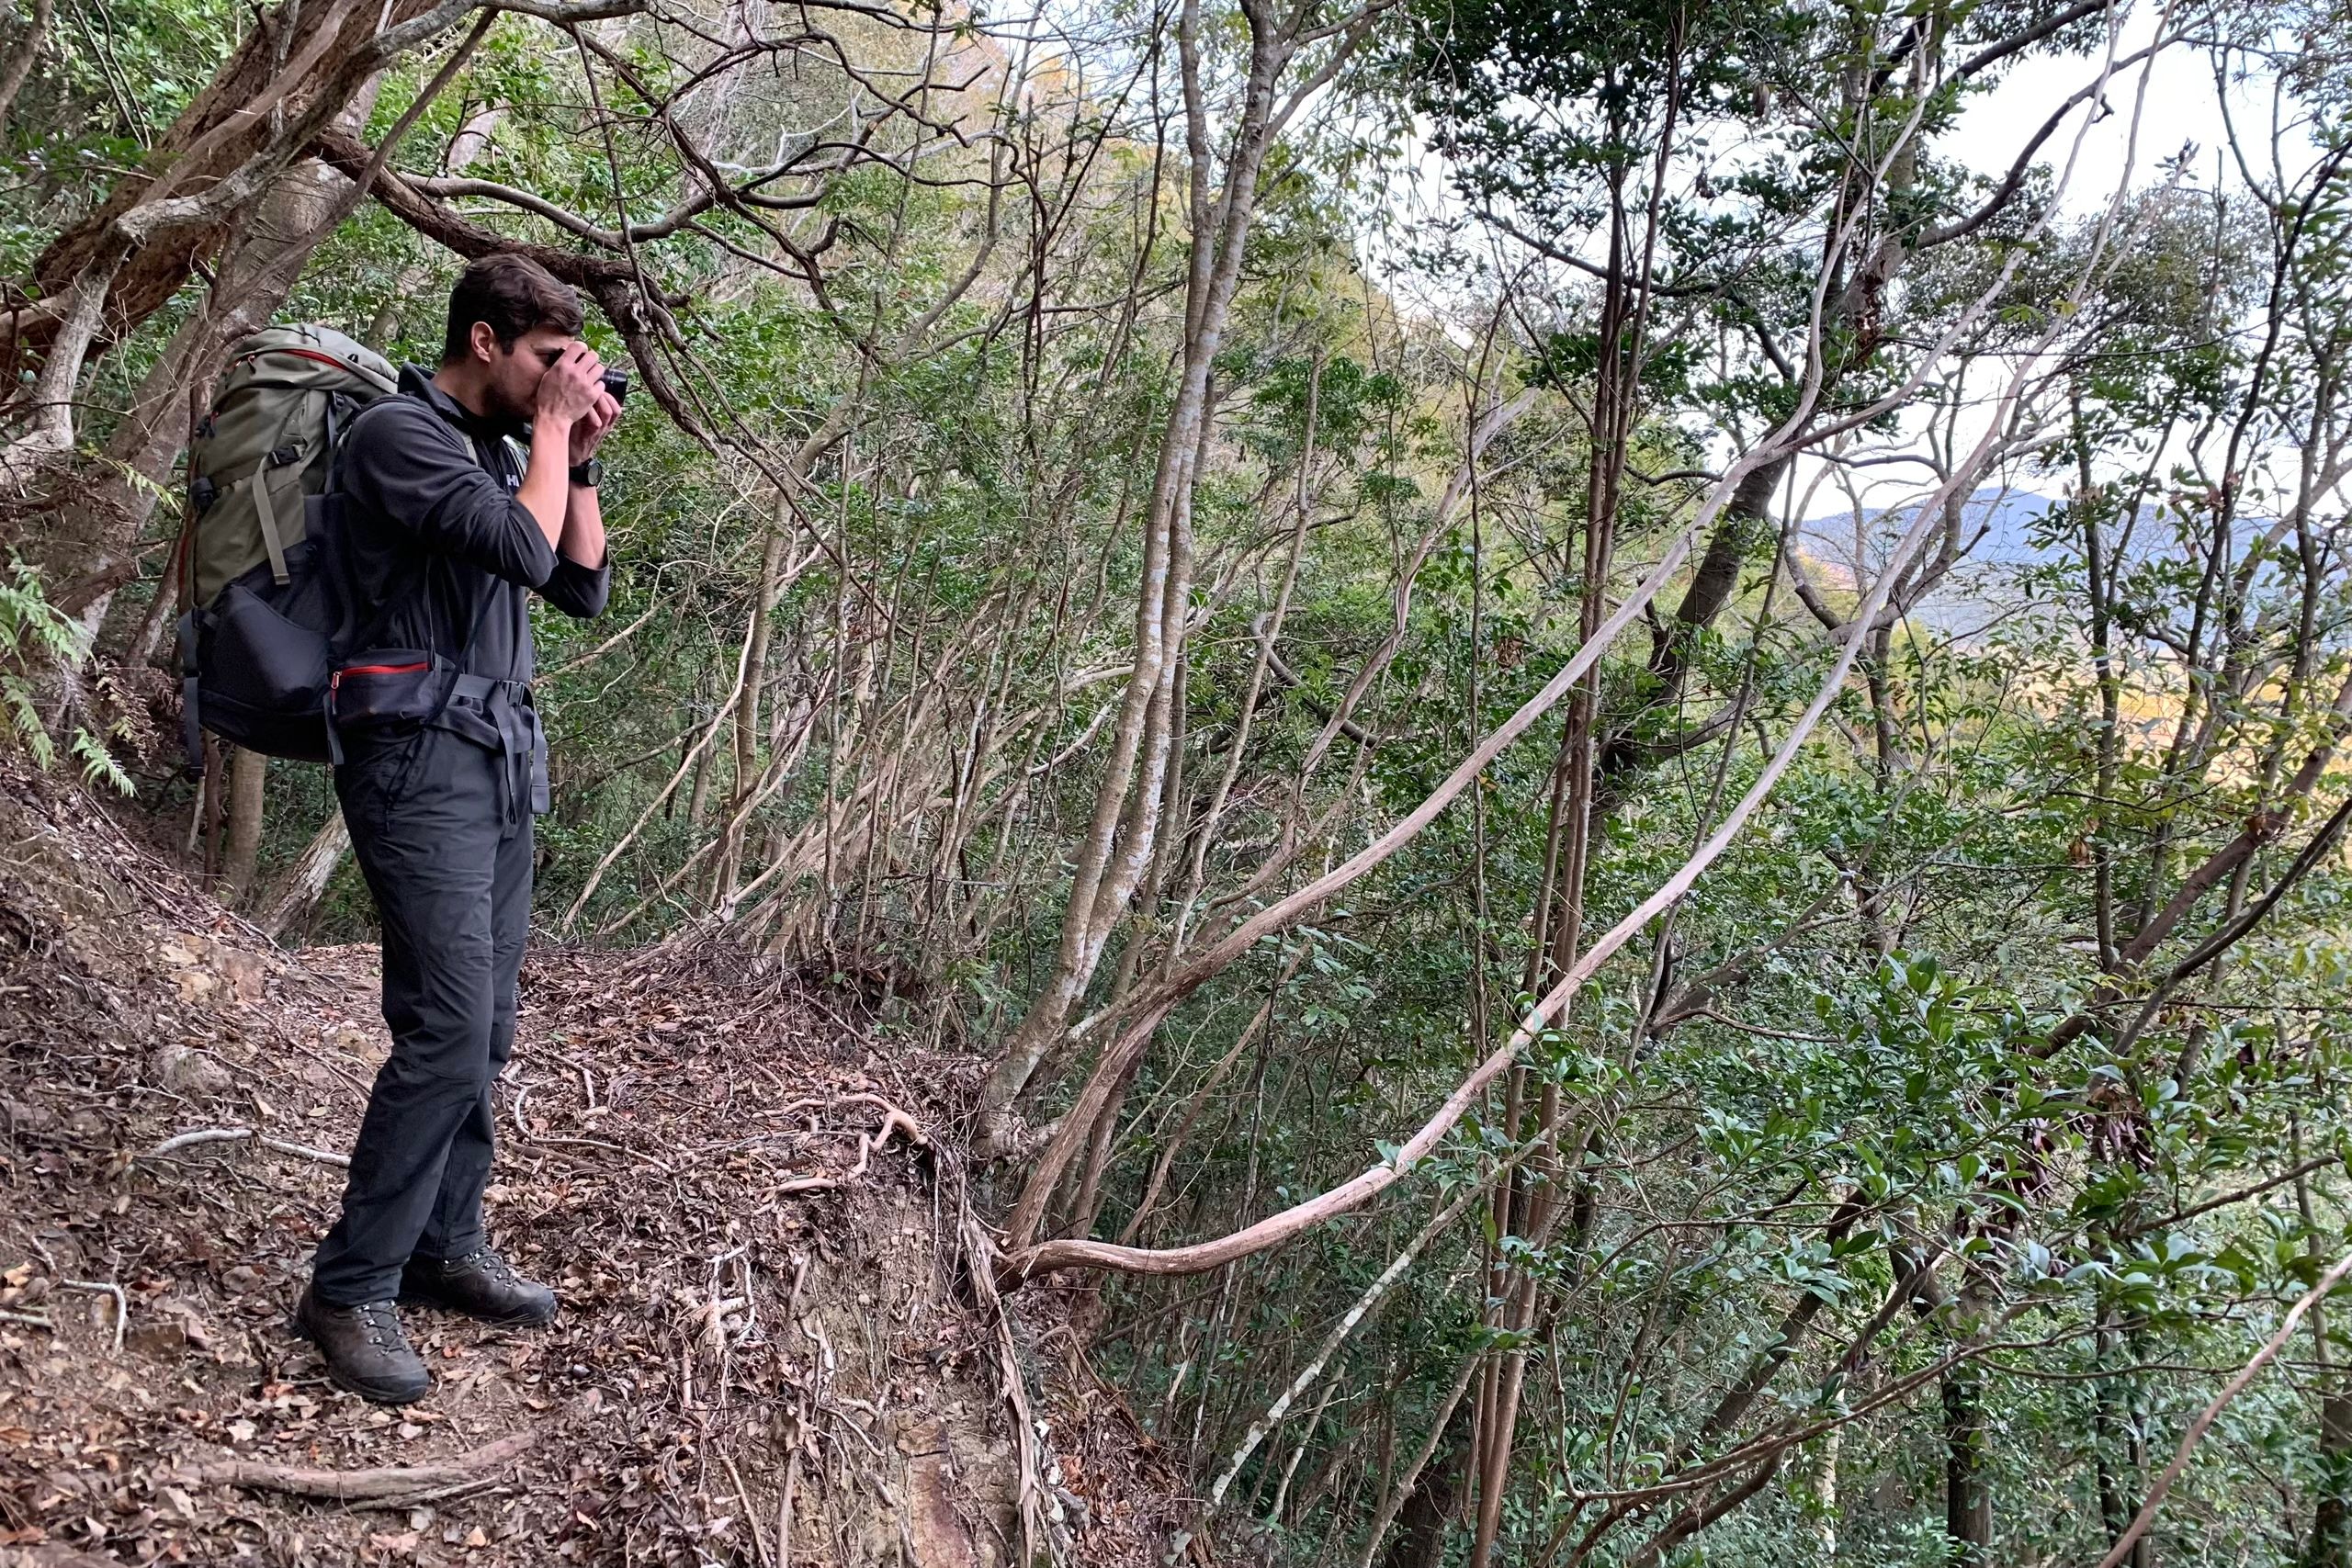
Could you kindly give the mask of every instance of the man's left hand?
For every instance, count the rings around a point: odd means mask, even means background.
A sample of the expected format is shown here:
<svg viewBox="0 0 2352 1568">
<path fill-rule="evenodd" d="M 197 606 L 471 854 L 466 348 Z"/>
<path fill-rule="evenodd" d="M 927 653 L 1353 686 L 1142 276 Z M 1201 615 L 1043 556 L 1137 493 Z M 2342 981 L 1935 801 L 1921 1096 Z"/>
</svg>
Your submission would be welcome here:
<svg viewBox="0 0 2352 1568">
<path fill-rule="evenodd" d="M 618 420 L 621 405 L 609 393 L 600 389 L 588 413 L 575 422 L 571 427 L 569 442 L 569 460 L 575 466 L 594 456 L 605 434 Z"/>
</svg>

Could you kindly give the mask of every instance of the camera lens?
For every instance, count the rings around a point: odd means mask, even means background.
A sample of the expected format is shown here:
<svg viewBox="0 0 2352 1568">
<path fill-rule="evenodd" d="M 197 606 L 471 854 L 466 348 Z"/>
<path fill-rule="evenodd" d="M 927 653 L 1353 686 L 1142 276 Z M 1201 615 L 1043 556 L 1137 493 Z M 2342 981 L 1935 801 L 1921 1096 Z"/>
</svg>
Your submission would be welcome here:
<svg viewBox="0 0 2352 1568">
<path fill-rule="evenodd" d="M 625 400 L 628 383 L 626 371 L 606 367 L 602 373 L 601 378 L 604 388 L 617 402 Z"/>
</svg>

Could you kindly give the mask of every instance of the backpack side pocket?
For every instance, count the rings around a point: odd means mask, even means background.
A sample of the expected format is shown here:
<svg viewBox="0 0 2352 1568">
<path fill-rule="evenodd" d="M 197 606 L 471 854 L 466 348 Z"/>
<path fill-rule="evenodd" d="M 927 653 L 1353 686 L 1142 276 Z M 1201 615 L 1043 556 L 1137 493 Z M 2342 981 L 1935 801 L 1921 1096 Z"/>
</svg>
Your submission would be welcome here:
<svg viewBox="0 0 2352 1568">
<path fill-rule="evenodd" d="M 420 723 L 431 715 L 438 695 L 436 675 L 441 664 L 427 650 L 413 649 L 373 649 L 353 654 L 339 662 L 330 677 L 329 708 L 338 728 L 386 728 L 397 725 Z"/>
</svg>

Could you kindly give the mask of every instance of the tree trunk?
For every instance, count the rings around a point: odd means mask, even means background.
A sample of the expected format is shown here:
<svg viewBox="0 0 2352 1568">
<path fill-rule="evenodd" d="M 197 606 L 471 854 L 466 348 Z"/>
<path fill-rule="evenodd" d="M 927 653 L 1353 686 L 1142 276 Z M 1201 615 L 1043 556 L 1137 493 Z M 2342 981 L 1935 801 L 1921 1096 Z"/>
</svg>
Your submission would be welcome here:
<svg viewBox="0 0 2352 1568">
<path fill-rule="evenodd" d="M 983 1108 L 998 1119 L 1022 1097 L 1037 1065 L 1063 1037 L 1070 1013 L 1088 989 L 1109 937 L 1123 919 L 1153 853 L 1174 718 L 1174 672 L 1185 658 L 1184 636 L 1191 607 L 1191 510 L 1199 458 L 1211 435 L 1212 373 L 1238 282 L 1263 162 L 1278 131 L 1277 90 L 1297 49 L 1304 11 L 1285 21 L 1249 8 L 1249 73 L 1219 189 L 1211 189 L 1215 170 L 1209 109 L 1200 84 L 1203 44 L 1198 6 L 1187 0 L 1176 31 L 1185 96 L 1191 238 L 1182 372 L 1166 426 L 1146 513 L 1143 584 L 1138 596 L 1134 665 L 1107 767 L 1076 861 L 1052 972 L 1006 1043 L 984 1090 Z M 1075 1146 L 1058 1140 L 1016 1212 L 1016 1234 L 1028 1240 Z M 1355 48 L 1361 37 L 1351 32 L 1341 54 Z"/>
<path fill-rule="evenodd" d="M 236 341 L 266 324 L 287 299 L 302 269 L 334 225 L 349 182 L 322 164 L 307 163 L 288 170 L 241 222 L 223 246 L 205 304 L 181 325 L 140 385 L 130 410 L 107 442 L 104 462 L 94 466 L 58 510 L 52 527 L 33 545 L 47 580 L 62 584 L 55 602 L 75 614 L 130 579 L 137 570 L 137 542 L 229 349 Z M 372 81 L 356 97 L 348 115 L 363 118 L 371 109 L 379 83 Z"/>
<path fill-rule="evenodd" d="M 26 29 L 16 41 L 5 62 L 0 62 L 0 142 L 5 142 L 7 122 L 16 100 L 35 64 L 53 18 L 53 0 L 35 0 L 32 14 Z"/>
<path fill-rule="evenodd" d="M 334 810 L 272 893 L 261 904 L 254 922 L 266 936 L 277 941 L 290 926 L 306 918 L 322 895 L 350 843 L 347 827 L 338 808 Z"/>
<path fill-rule="evenodd" d="M 223 901 L 233 907 L 242 902 L 253 881 L 256 869 L 264 823 L 267 757 L 243 748 L 232 748 L 227 795 L 227 844 L 221 871 Z"/>
<path fill-rule="evenodd" d="M 165 633 L 175 623 L 181 590 L 182 553 L 186 542 L 184 537 L 168 557 L 164 573 L 138 620 L 129 627 L 115 653 L 115 662 L 130 669 L 149 668 L 163 644 Z"/>
<path fill-rule="evenodd" d="M 710 773 L 710 759 L 716 748 L 706 746 L 695 758 L 695 768 L 689 789 L 687 810 L 687 820 L 690 827 L 699 827 L 707 805 Z"/>
<path fill-rule="evenodd" d="M 1470 1402 L 1457 1402 L 1441 1451 L 1410 1494 L 1397 1516 L 1397 1529 L 1380 1562 L 1380 1568 L 1442 1568 L 1450 1525 L 1459 1511 L 1470 1432 Z"/>
<path fill-rule="evenodd" d="M 2134 1479 L 2142 1473 L 2145 1462 L 2137 1401 L 2130 1399 L 2129 1376 L 2100 1380 L 2095 1390 L 2093 1412 L 2094 1470 L 2103 1525 L 2110 1542 L 2121 1538 L 2138 1509 Z M 2153 1568 L 2154 1549 L 2152 1537 L 2144 1532 L 2133 1542 L 2124 1568 Z M 2119 1350 L 2122 1336 L 2110 1321 L 2098 1327 L 2098 1347 L 2102 1359 Z M 2138 1359 L 2135 1346 L 2131 1359 Z"/>
<path fill-rule="evenodd" d="M 2324 1302 L 2314 1302 L 2308 1315 L 2321 1386 L 2317 1494 L 2312 1528 L 2298 1568 L 2352 1568 L 2352 1390 L 2334 1363 L 2328 1336 Z M 2299 1181 L 2297 1189 L 2308 1224 L 2312 1215 L 2308 1181 Z M 2319 1231 L 2312 1227 L 2314 1247 Z"/>
<path fill-rule="evenodd" d="M 1758 540 L 1771 531 L 1771 502 L 1792 460 L 1786 456 L 1761 465 L 1744 477 L 1728 501 L 1671 622 L 1656 631 L 1647 674 L 1635 685 L 1636 700 L 1627 710 L 1611 716 L 1611 728 L 1599 746 L 1597 812 L 1605 818 L 1623 798 L 1653 753 L 1641 738 L 1647 719 L 1672 710 L 1679 704 L 1690 664 L 1699 641 L 1736 594 L 1741 567 Z"/>
<path fill-rule="evenodd" d="M 773 612 L 786 558 L 792 522 L 786 499 L 779 492 L 773 525 L 763 548 L 741 682 L 732 722 L 733 792 L 714 872 L 709 905 L 715 910 L 729 903 L 740 876 L 744 813 L 758 787 L 758 753 L 760 705 L 773 632 Z"/>
<path fill-rule="evenodd" d="M 2324 1394 L 2321 1402 L 2320 1469 L 2317 1502 L 2311 1536 L 2301 1560 L 2301 1568 L 2352 1568 L 2352 1393 L 2340 1389 Z"/>
<path fill-rule="evenodd" d="M 1821 1561 L 1834 1563 L 1838 1555 L 1838 1473 L 1844 1426 L 1833 1426 L 1822 1439 L 1819 1464 L 1813 1483 Z"/>
<path fill-rule="evenodd" d="M 1946 1468 L 1948 1562 L 1955 1568 L 1991 1568 L 1992 1504 L 1985 1472 L 1986 1438 L 1983 1408 L 1984 1378 L 1980 1369 L 1965 1364 L 1951 1367 L 1941 1378 L 1941 1386 Z"/>
<path fill-rule="evenodd" d="M 114 267 L 107 260 L 119 220 L 151 197 L 196 195 L 213 186 L 267 145 L 281 115 L 253 112 L 289 62 L 300 62 L 314 43 L 322 47 L 310 70 L 277 105 L 293 113 L 315 104 L 317 93 L 330 88 L 339 70 L 383 30 L 413 19 L 426 9 L 425 0 L 391 0 L 390 6 L 285 5 L 259 20 L 209 82 L 159 140 L 143 170 L 122 177 L 96 210 L 58 235 L 33 263 L 30 292 L 42 301 L 62 299 L 96 263 L 110 268 L 102 285 L 107 334 L 118 341 L 169 301 L 201 258 L 243 224 L 243 215 L 211 227 L 178 228 L 141 245 Z M 36 307 L 0 326 L 0 372 L 13 380 L 27 354 L 48 346 L 59 327 L 56 310 Z M 332 19 L 338 29 L 330 39 L 320 29 Z"/>
</svg>

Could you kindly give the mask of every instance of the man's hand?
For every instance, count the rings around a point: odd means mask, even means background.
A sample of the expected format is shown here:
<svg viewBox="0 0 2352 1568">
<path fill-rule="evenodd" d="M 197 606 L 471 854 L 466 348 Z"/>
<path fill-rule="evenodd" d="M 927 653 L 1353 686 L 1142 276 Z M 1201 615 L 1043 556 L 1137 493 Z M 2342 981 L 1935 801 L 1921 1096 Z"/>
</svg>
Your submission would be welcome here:
<svg viewBox="0 0 2352 1568">
<path fill-rule="evenodd" d="M 566 347 L 555 364 L 541 375 L 536 392 L 535 428 L 560 425 L 570 430 L 576 453 L 580 426 L 596 413 L 599 402 L 611 403 L 601 384 L 602 360 L 585 343 L 576 341 Z"/>
<path fill-rule="evenodd" d="M 591 411 L 571 423 L 569 434 L 569 457 L 571 464 L 577 466 L 594 456 L 605 435 L 617 421 L 621 411 L 620 404 L 599 383 Z"/>
<path fill-rule="evenodd" d="M 515 499 L 529 513 L 551 547 L 562 551 L 568 541 L 576 548 L 570 558 L 588 566 L 603 559 L 604 542 L 594 491 L 571 487 L 566 468 L 586 460 L 617 415 L 617 404 L 601 386 L 602 360 L 582 342 L 568 344 L 537 385 L 529 465 Z M 573 514 L 584 506 L 589 516 L 577 529 Z"/>
</svg>

